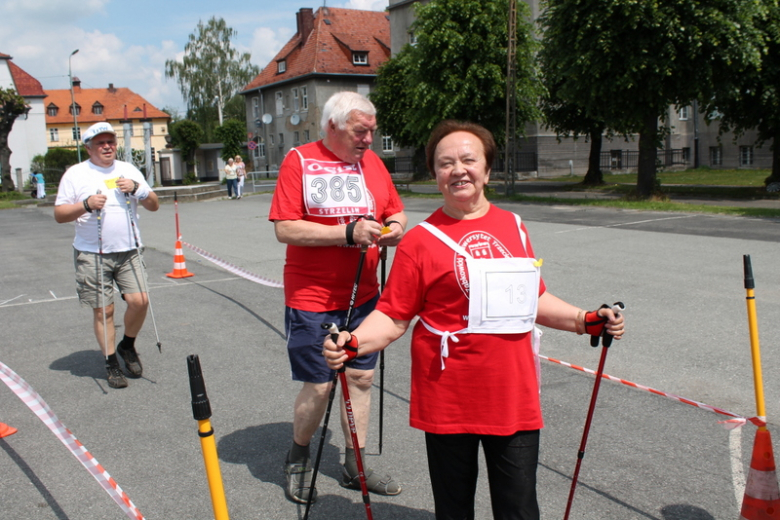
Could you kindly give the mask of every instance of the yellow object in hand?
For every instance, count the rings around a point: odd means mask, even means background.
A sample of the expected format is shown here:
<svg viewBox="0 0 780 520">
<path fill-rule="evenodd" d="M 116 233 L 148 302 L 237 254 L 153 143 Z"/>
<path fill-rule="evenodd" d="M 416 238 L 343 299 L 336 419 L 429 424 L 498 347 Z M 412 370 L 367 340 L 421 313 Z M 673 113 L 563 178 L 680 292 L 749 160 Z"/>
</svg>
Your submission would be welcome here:
<svg viewBox="0 0 780 520">
<path fill-rule="evenodd" d="M 381 233 L 382 235 L 387 234 L 391 232 L 391 228 L 389 226 L 385 226 L 381 229 Z"/>
</svg>

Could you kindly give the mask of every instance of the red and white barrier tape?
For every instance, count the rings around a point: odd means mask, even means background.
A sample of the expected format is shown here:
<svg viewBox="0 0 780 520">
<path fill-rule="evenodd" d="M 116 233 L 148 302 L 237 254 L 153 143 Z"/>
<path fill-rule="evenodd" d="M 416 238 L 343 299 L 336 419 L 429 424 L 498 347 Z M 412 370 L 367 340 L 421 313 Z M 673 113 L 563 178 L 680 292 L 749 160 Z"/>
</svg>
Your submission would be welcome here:
<svg viewBox="0 0 780 520">
<path fill-rule="evenodd" d="M 0 362 L 0 378 L 38 417 L 71 452 L 129 517 L 135 520 L 144 520 L 143 516 L 127 495 L 100 464 L 62 423 L 52 411 L 46 403 L 27 382 L 6 365 Z"/>
<path fill-rule="evenodd" d="M 201 249 L 186 242 L 181 243 L 202 257 L 230 272 L 248 280 L 266 286 L 277 288 L 283 288 L 283 283 L 256 275 L 242 268 L 229 263 Z"/>
<path fill-rule="evenodd" d="M 602 378 L 617 382 L 627 386 L 647 391 L 653 394 L 672 399 L 685 404 L 730 417 L 733 419 L 718 422 L 728 429 L 734 429 L 742 426 L 748 421 L 759 427 L 767 425 L 764 419 L 757 417 L 746 418 L 725 410 L 702 403 L 665 392 L 602 373 Z M 539 358 L 577 370 L 591 374 L 596 376 L 596 371 L 545 356 L 540 354 Z"/>
</svg>

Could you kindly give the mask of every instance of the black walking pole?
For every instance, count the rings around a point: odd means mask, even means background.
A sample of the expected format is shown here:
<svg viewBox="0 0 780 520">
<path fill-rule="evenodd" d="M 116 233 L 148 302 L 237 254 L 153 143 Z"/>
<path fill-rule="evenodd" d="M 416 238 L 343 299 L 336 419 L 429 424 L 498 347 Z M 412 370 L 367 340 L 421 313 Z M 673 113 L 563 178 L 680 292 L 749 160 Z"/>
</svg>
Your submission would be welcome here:
<svg viewBox="0 0 780 520">
<path fill-rule="evenodd" d="M 334 378 L 330 392 L 321 434 L 314 465 L 312 479 L 303 520 L 308 520 L 308 518 L 320 462 L 326 436 L 329 419 L 331 412 L 339 376 L 337 372 Z M 356 301 L 358 289 L 366 254 L 369 246 L 362 246 L 356 275 L 351 295 L 348 309 L 344 326 L 345 330 L 349 326 Z M 359 457 L 359 444 L 356 449 L 356 458 Z"/>
<path fill-rule="evenodd" d="M 379 411 L 379 436 L 378 451 L 380 455 L 382 454 L 383 440 L 383 412 L 384 390 L 384 379 L 385 357 L 385 349 L 382 349 L 380 353 L 380 388 Z M 381 274 L 380 282 L 381 280 L 380 289 L 382 293 L 384 291 L 386 275 L 387 246 L 382 246 L 380 250 Z"/>
<path fill-rule="evenodd" d="M 564 520 L 568 520 L 571 507 L 578 479 L 581 463 L 584 456 L 587 439 L 599 390 L 608 349 L 612 342 L 612 335 L 605 330 L 602 332 L 601 341 L 603 346 L 587 416 L 574 473 L 565 512 Z M 616 302 L 611 309 L 616 315 L 625 310 L 625 305 L 621 302 Z M 591 346 L 598 347 L 600 336 L 591 336 Z"/>
</svg>

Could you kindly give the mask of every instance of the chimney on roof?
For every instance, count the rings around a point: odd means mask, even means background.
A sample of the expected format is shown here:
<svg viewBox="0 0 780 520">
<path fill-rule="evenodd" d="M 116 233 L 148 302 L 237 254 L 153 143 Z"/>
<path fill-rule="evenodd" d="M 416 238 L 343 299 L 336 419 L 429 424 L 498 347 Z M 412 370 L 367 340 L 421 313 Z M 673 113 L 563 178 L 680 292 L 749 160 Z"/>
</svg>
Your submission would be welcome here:
<svg viewBox="0 0 780 520">
<path fill-rule="evenodd" d="M 304 45 L 313 29 L 314 23 L 314 16 L 312 8 L 301 8 L 297 14 L 296 12 L 297 32 L 301 37 L 301 43 Z"/>
<path fill-rule="evenodd" d="M 116 90 L 113 83 L 109 83 L 108 87 L 108 91 L 111 93 L 115 93 L 116 91 Z"/>
<path fill-rule="evenodd" d="M 78 92 L 82 91 L 80 85 L 81 83 L 79 78 L 74 76 L 72 79 L 72 86 L 74 91 Z"/>
</svg>

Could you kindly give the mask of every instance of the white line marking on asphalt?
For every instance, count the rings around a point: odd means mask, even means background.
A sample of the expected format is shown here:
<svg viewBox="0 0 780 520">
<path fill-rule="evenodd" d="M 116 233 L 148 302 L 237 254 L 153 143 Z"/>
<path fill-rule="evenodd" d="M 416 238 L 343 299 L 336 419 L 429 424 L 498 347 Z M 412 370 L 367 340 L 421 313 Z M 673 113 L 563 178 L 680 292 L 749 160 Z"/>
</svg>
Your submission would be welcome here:
<svg viewBox="0 0 780 520">
<path fill-rule="evenodd" d="M 603 228 L 608 228 L 632 225 L 669 220 L 689 218 L 696 216 L 697 215 L 685 215 L 681 216 L 668 217 L 655 219 L 650 219 L 639 221 L 606 225 L 602 226 L 591 226 L 567 230 L 555 231 L 556 234 L 580 231 L 585 230 Z"/>
<path fill-rule="evenodd" d="M 180 282 L 172 284 L 164 284 L 157 286 L 150 286 L 150 289 L 158 289 L 183 287 L 188 285 L 205 284 L 228 281 L 243 280 L 243 278 L 234 276 L 230 277 L 203 281 Z M 77 295 L 63 297 L 48 299 L 34 300 L 30 299 L 26 302 L 22 302 L 6 305 L 7 303 L 26 295 L 21 295 L 0 303 L 0 308 L 46 303 L 57 301 L 58 302 L 69 300 L 76 299 Z"/>
<path fill-rule="evenodd" d="M 54 297 L 52 298 L 57 299 L 57 296 L 52 292 L 54 291 L 49 290 L 49 293 Z"/>
<path fill-rule="evenodd" d="M 742 428 L 735 428 L 729 431 L 729 449 L 733 487 L 737 506 L 739 512 L 743 500 L 746 484 L 746 479 L 744 474 L 741 453 L 741 432 Z"/>
<path fill-rule="evenodd" d="M 2 302 L 0 302 L 0 305 L 3 305 L 7 303 L 22 297 L 26 295 L 23 294 L 16 297 L 6 300 Z"/>
</svg>

